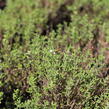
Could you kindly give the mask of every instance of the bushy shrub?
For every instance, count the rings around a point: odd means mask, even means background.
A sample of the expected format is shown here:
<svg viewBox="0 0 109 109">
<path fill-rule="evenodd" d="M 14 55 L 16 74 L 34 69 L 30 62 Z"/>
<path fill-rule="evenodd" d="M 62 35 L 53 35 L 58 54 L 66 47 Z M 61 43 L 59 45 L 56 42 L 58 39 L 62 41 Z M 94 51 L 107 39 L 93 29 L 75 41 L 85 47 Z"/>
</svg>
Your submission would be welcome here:
<svg viewBox="0 0 109 109">
<path fill-rule="evenodd" d="M 19 0 L 7 0 L 6 7 L 2 10 L 0 10 L 0 108 L 3 109 L 108 109 L 109 107 L 108 102 L 109 104 L 109 79 L 108 75 L 109 71 L 108 52 L 109 39 L 108 32 L 108 24 L 109 26 L 108 17 L 109 17 L 108 12 L 109 8 L 108 5 L 108 1 L 104 0 L 74 0 L 72 3 L 72 0 Z"/>
</svg>

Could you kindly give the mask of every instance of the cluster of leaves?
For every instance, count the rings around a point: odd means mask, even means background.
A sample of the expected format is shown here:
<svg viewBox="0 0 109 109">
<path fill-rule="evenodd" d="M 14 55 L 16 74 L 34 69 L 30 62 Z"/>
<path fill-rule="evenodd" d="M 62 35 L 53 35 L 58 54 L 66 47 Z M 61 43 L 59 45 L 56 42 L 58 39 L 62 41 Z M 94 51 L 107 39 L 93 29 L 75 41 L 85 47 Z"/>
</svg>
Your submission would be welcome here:
<svg viewBox="0 0 109 109">
<path fill-rule="evenodd" d="M 108 30 L 109 20 L 108 22 L 109 14 L 109 5 L 107 0 L 69 0 L 7 0 L 6 7 L 2 10 L 0 10 L 0 108 L 5 109 L 74 109 L 109 109 L 109 83 L 108 70 L 109 62 L 105 60 L 109 57 L 104 54 L 108 52 L 106 50 L 109 40 L 109 34 Z"/>
</svg>

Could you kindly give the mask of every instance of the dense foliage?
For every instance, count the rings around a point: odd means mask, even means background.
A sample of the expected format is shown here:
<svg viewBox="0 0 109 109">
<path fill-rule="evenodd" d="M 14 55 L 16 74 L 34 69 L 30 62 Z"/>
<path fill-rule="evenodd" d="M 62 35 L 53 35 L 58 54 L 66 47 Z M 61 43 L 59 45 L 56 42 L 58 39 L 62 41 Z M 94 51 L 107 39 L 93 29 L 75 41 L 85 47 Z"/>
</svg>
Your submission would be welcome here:
<svg viewBox="0 0 109 109">
<path fill-rule="evenodd" d="M 3 109 L 109 109 L 109 48 L 109 1 L 107 0 L 6 0 L 0 0 L 0 108 Z"/>
</svg>

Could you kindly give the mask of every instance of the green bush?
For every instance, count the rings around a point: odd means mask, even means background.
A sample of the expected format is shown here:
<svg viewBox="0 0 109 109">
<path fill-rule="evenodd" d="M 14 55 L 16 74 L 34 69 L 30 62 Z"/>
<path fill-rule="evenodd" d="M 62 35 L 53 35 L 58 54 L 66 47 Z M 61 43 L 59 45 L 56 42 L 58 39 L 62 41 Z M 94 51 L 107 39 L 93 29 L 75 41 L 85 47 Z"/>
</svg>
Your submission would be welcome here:
<svg viewBox="0 0 109 109">
<path fill-rule="evenodd" d="M 108 28 L 109 23 L 108 19 L 109 17 L 108 13 L 109 8 L 107 0 L 75 0 L 72 4 L 72 0 L 23 0 L 7 0 L 5 9 L 0 10 L 0 108 L 3 109 L 109 109 L 109 79 L 108 72 L 109 74 L 108 66 L 109 68 L 108 55 L 108 47 L 109 43 Z"/>
</svg>

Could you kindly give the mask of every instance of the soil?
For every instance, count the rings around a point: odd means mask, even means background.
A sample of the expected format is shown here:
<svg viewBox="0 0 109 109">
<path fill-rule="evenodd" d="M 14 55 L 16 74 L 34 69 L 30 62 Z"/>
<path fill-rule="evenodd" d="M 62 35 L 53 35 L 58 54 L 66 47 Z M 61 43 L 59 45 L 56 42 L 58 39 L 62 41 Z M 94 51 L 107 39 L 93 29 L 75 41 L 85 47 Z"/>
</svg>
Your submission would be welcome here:
<svg viewBox="0 0 109 109">
<path fill-rule="evenodd" d="M 6 5 L 6 0 L 0 0 L 0 9 L 3 10 L 5 9 Z"/>
<path fill-rule="evenodd" d="M 61 5 L 59 5 L 61 6 L 57 9 L 56 14 L 54 17 L 51 12 L 48 16 L 48 19 L 46 23 L 47 27 L 45 29 L 45 26 L 42 30 L 42 31 L 41 35 L 45 35 L 50 34 L 48 33 L 52 30 L 56 30 L 55 31 L 57 30 L 57 26 L 60 24 L 64 24 L 65 21 L 69 26 L 69 24 L 71 21 L 71 11 L 67 9 L 68 4 L 69 5 L 72 5 L 74 1 L 75 0 L 69 0 L 67 1 Z"/>
</svg>

